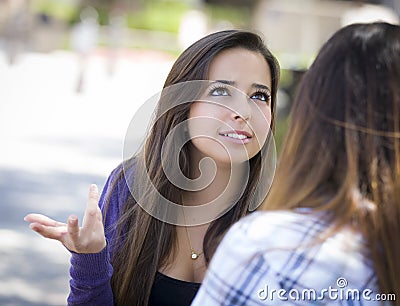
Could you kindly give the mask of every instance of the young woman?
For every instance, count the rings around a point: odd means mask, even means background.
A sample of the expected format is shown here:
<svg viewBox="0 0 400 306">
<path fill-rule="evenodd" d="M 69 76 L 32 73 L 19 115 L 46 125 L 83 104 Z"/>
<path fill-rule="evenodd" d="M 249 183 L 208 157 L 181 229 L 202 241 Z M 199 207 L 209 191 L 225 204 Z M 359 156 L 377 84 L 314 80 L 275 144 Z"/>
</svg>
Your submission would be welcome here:
<svg viewBox="0 0 400 306">
<path fill-rule="evenodd" d="M 69 305 L 189 305 L 198 290 L 208 264 L 219 242 L 230 225 L 248 213 L 265 194 L 259 182 L 272 175 L 264 164 L 265 156 L 268 152 L 274 124 L 279 67 L 276 60 L 256 34 L 244 31 L 230 30 L 211 34 L 196 42 L 181 54 L 173 66 L 167 78 L 155 112 L 155 118 L 143 147 L 139 152 L 116 168 L 110 176 L 101 195 L 98 209 L 96 185 L 91 187 L 82 227 L 78 226 L 77 216 L 71 216 L 66 224 L 52 220 L 42 215 L 30 214 L 24 219 L 31 223 L 31 228 L 43 236 L 58 240 L 72 253 L 71 264 L 71 290 L 68 299 Z"/>
<path fill-rule="evenodd" d="M 318 304 L 356 305 L 385 304 L 400 305 L 400 187 L 400 26 L 383 23 L 350 25 L 338 31 L 322 48 L 316 59 L 302 80 L 291 114 L 291 122 L 270 192 L 262 207 L 269 212 L 258 212 L 240 221 L 228 232 L 212 260 L 201 288 L 192 305 L 267 305 L 283 303 L 299 305 Z"/>
</svg>

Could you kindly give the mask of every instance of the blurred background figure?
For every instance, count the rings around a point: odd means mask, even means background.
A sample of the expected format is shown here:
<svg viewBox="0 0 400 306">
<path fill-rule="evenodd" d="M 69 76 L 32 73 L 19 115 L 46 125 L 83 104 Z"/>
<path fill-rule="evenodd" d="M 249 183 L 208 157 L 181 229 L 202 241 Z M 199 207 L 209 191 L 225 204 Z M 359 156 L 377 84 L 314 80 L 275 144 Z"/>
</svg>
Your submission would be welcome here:
<svg viewBox="0 0 400 306">
<path fill-rule="evenodd" d="M 13 1 L 6 1 L 3 5 L 6 10 L 7 14 L 3 16 L 4 20 L 3 29 L 4 47 L 4 51 L 8 59 L 9 64 L 12 65 L 16 61 L 16 57 L 26 49 L 29 37 L 29 13 L 28 0 L 15 0 Z"/>
<path fill-rule="evenodd" d="M 124 33 L 125 25 L 125 19 L 123 9 L 124 8 L 116 6 L 110 12 L 110 19 L 108 33 L 108 51 L 109 55 L 108 72 L 110 76 L 114 75 L 116 63 L 118 56 L 118 50 L 121 46 Z"/>
<path fill-rule="evenodd" d="M 91 7 L 86 7 L 81 10 L 80 16 L 80 21 L 72 27 L 71 32 L 71 44 L 72 50 L 76 52 L 79 59 L 79 66 L 80 66 L 76 91 L 79 92 L 83 91 L 84 76 L 87 58 L 97 45 L 98 43 L 99 30 L 98 21 L 98 14 L 95 8 Z"/>
<path fill-rule="evenodd" d="M 207 24 L 207 17 L 203 10 L 203 0 L 191 0 L 191 9 L 185 12 L 181 19 L 179 26 L 178 35 L 178 40 L 180 48 L 185 49 L 193 43 L 208 33 Z"/>
<path fill-rule="evenodd" d="M 0 0 L 0 136 L 2 143 L 0 160 L 0 305 L 65 305 L 68 287 L 68 254 L 58 245 L 43 241 L 28 230 L 22 218 L 26 213 L 43 209 L 57 219 L 66 219 L 71 211 L 82 216 L 85 207 L 73 206 L 86 196 L 87 183 L 97 183 L 101 189 L 107 175 L 121 159 L 125 133 L 131 119 L 139 107 L 161 88 L 172 63 L 185 47 L 202 35 L 229 28 L 249 29 L 260 33 L 281 64 L 281 87 L 278 94 L 278 117 L 275 137 L 278 151 L 286 129 L 291 102 L 300 80 L 323 42 L 335 31 L 351 22 L 375 19 L 380 19 L 395 23 L 399 22 L 400 0 L 341 1 L 333 0 L 60 0 Z"/>
</svg>

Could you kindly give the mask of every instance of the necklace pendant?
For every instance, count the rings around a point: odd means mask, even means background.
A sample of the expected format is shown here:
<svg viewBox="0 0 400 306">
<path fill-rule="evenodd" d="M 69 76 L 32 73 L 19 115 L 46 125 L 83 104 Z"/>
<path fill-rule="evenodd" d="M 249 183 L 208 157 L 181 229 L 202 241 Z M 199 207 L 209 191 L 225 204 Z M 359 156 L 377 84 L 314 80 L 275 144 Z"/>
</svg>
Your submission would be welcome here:
<svg viewBox="0 0 400 306">
<path fill-rule="evenodd" d="M 191 254 L 191 258 L 192 260 L 196 260 L 199 256 L 196 252 L 192 251 Z"/>
</svg>

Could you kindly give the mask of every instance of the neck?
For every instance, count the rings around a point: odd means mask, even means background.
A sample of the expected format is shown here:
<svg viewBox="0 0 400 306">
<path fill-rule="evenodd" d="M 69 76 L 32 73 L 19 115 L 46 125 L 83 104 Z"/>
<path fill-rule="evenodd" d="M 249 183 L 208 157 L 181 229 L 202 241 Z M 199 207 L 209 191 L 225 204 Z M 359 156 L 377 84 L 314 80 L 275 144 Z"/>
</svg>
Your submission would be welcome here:
<svg viewBox="0 0 400 306">
<path fill-rule="evenodd" d="M 184 206 L 196 208 L 193 206 L 207 205 L 206 209 L 196 210 L 187 209 L 187 220 L 194 223 L 203 218 L 198 216 L 199 212 L 207 214 L 206 220 L 213 220 L 235 204 L 244 191 L 244 178 L 246 175 L 246 163 L 242 164 L 235 164 L 232 168 L 231 165 L 213 163 L 211 160 L 206 161 L 201 158 L 191 156 L 192 163 L 191 168 L 190 177 L 193 181 L 192 187 L 192 191 L 186 191 L 182 193 L 182 199 Z"/>
<path fill-rule="evenodd" d="M 205 156 L 195 148 L 191 146 L 190 151 L 190 171 L 189 175 L 191 180 L 191 191 L 186 191 L 184 195 L 186 200 L 185 205 L 192 206 L 203 205 L 215 200 L 222 195 L 229 194 L 234 194 L 236 189 L 237 191 L 243 183 L 242 179 L 245 173 L 247 163 L 239 164 L 224 163 L 216 161 L 209 157 Z"/>
</svg>

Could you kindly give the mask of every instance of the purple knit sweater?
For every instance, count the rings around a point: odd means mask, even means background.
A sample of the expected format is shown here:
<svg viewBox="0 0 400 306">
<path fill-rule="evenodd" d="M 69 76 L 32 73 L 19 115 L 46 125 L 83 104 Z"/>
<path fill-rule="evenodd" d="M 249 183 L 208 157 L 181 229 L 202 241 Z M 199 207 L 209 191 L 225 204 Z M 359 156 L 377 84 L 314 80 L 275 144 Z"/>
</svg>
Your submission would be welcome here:
<svg viewBox="0 0 400 306">
<path fill-rule="evenodd" d="M 100 253 L 92 254 L 79 254 L 72 252 L 71 259 L 70 274 L 71 278 L 70 283 L 70 293 L 68 297 L 68 305 L 105 306 L 114 306 L 113 295 L 110 282 L 113 270 L 110 260 L 113 251 L 109 242 L 114 233 L 114 226 L 120 215 L 123 206 L 129 195 L 129 189 L 124 178 L 120 176 L 122 169 L 121 165 L 112 172 L 107 180 L 99 201 L 99 205 L 104 215 L 105 212 L 105 204 L 109 201 L 107 209 L 105 224 L 105 233 L 107 241 L 107 245 Z M 117 179 L 119 179 L 114 189 L 111 188 Z"/>
</svg>

